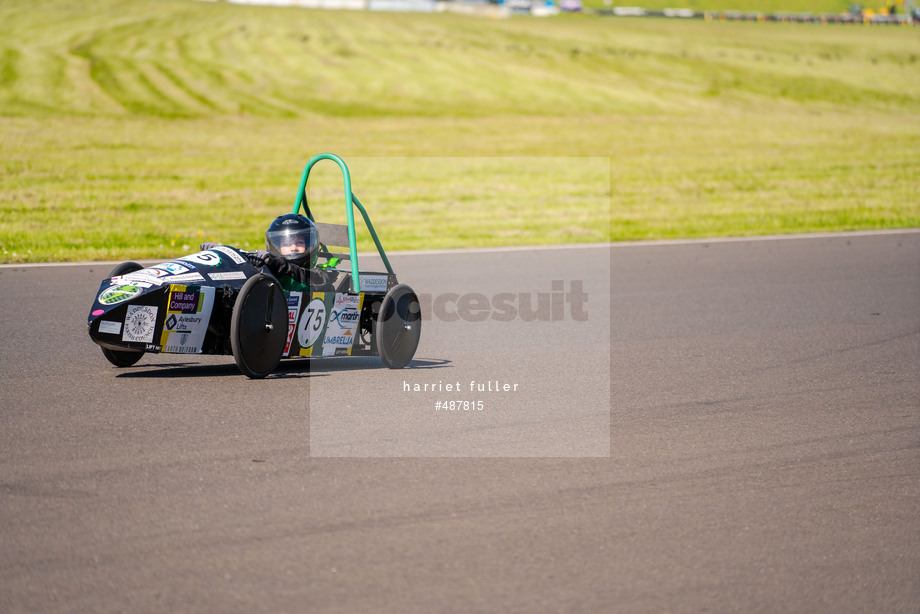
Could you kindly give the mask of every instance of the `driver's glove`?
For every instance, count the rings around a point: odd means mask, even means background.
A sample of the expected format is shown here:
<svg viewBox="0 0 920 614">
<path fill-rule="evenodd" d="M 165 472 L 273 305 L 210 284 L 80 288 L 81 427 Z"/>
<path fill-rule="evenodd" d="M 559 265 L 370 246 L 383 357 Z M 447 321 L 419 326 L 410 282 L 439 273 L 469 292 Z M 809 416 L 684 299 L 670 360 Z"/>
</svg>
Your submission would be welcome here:
<svg viewBox="0 0 920 614">
<path fill-rule="evenodd" d="M 254 265 L 259 266 L 264 265 L 270 256 L 268 250 L 260 249 L 247 254 L 250 260 Z"/>
</svg>

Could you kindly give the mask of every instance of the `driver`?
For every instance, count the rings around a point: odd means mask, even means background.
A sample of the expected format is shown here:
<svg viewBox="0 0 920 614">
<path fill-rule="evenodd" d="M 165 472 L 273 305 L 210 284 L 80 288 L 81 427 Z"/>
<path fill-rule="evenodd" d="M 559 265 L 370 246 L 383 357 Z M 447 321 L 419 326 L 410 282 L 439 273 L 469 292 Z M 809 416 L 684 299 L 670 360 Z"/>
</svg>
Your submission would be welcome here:
<svg viewBox="0 0 920 614">
<path fill-rule="evenodd" d="M 270 224 L 265 234 L 266 240 L 266 248 L 247 254 L 255 266 L 267 266 L 271 272 L 281 283 L 286 290 L 302 290 L 305 286 L 314 288 L 329 284 L 334 273 L 315 268 L 320 248 L 318 230 L 313 222 L 301 214 L 288 213 L 277 218 Z M 215 244 L 205 243 L 200 246 L 202 250 L 212 248 Z"/>
</svg>

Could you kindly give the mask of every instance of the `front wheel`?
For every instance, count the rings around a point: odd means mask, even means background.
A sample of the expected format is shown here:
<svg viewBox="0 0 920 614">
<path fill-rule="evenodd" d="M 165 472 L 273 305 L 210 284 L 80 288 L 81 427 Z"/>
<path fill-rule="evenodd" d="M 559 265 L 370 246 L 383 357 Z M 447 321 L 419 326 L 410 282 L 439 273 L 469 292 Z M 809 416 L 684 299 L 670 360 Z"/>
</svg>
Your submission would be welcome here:
<svg viewBox="0 0 920 614">
<path fill-rule="evenodd" d="M 138 362 L 143 355 L 144 351 L 118 350 L 111 350 L 106 348 L 102 348 L 102 352 L 105 358 L 114 366 L 123 368 L 132 366 Z"/>
<path fill-rule="evenodd" d="M 288 314 L 285 298 L 278 281 L 269 275 L 259 274 L 248 279 L 241 289 L 234 305 L 231 320 L 231 347 L 235 361 L 241 372 L 251 379 L 262 379 L 273 371 L 280 361 L 287 337 Z"/>
<path fill-rule="evenodd" d="M 124 368 L 132 366 L 142 358 L 144 351 L 120 350 L 113 350 L 102 348 L 102 352 L 105 358 L 113 365 L 117 367 Z M 132 261 L 128 261 L 118 265 L 109 273 L 109 277 L 114 277 L 131 273 L 143 269 L 142 265 Z"/>
<path fill-rule="evenodd" d="M 392 368 L 402 368 L 410 363 L 417 349 L 421 332 L 421 312 L 419 299 L 409 285 L 401 284 L 391 288 L 382 301 L 375 331 L 375 340 L 378 353 L 385 366 Z"/>
</svg>

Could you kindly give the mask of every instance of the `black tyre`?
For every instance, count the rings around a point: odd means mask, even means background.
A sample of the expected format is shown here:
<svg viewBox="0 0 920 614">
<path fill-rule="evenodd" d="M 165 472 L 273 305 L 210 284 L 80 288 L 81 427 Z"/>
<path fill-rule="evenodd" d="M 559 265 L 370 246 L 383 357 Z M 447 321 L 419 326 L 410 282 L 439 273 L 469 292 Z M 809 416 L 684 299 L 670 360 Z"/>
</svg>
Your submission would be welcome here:
<svg viewBox="0 0 920 614">
<path fill-rule="evenodd" d="M 142 357 L 144 353 L 143 351 L 124 350 L 113 350 L 102 348 L 102 352 L 106 359 L 112 364 L 117 367 L 130 367 L 137 363 Z"/>
<path fill-rule="evenodd" d="M 240 291 L 233 308 L 230 333 L 232 353 L 239 369 L 248 377 L 254 379 L 264 378 L 275 369 L 281 358 L 286 340 L 288 315 L 285 298 L 278 281 L 271 276 L 260 273 L 248 279 Z"/>
<path fill-rule="evenodd" d="M 421 332 L 421 311 L 418 297 L 408 285 L 400 284 L 389 290 L 382 301 L 374 335 L 377 350 L 384 364 L 390 368 L 402 368 L 410 363 L 417 349 Z"/>
<path fill-rule="evenodd" d="M 132 261 L 127 261 L 129 262 L 124 262 L 118 265 L 110 272 L 109 277 L 113 277 L 123 275 L 143 269 L 143 266 L 137 263 Z"/>
<path fill-rule="evenodd" d="M 133 366 L 142 358 L 144 351 L 120 350 L 113 350 L 102 348 L 102 352 L 105 358 L 112 364 L 117 367 L 123 368 Z M 127 274 L 142 269 L 142 265 L 132 261 L 128 261 L 118 265 L 110 272 L 109 277 L 113 277 Z"/>
</svg>

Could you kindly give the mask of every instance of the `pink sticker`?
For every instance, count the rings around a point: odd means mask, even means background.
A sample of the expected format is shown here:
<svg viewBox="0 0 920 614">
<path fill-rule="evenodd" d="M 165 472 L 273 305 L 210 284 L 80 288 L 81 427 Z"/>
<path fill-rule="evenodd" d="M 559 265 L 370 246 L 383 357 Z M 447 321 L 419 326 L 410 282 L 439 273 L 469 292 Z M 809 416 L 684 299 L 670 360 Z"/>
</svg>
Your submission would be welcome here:
<svg viewBox="0 0 920 614">
<path fill-rule="evenodd" d="M 91 315 L 96 316 L 102 315 L 105 311 L 101 309 L 96 309 L 98 310 L 94 310 Z"/>
</svg>

